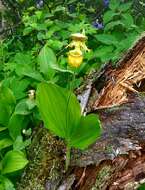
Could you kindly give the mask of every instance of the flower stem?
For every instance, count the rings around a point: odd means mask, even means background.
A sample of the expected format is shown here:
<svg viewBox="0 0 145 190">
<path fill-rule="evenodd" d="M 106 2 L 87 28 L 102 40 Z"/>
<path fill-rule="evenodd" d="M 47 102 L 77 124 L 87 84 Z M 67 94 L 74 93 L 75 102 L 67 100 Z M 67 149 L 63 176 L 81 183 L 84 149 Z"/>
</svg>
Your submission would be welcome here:
<svg viewBox="0 0 145 190">
<path fill-rule="evenodd" d="M 68 167 L 70 163 L 70 155 L 71 147 L 68 145 L 67 144 L 66 151 L 66 166 L 65 164 L 66 168 L 66 172 L 68 169 Z"/>
</svg>

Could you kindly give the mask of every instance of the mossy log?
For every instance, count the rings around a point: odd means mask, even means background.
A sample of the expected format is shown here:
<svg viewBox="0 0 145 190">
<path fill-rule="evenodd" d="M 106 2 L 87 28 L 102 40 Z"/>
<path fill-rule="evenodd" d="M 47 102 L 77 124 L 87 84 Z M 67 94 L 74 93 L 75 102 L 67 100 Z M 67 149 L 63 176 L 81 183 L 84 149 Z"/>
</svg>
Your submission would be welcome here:
<svg viewBox="0 0 145 190">
<path fill-rule="evenodd" d="M 20 182 L 17 187 L 17 190 L 108 190 L 119 190 L 123 189 L 128 190 L 133 190 L 138 188 L 141 184 L 145 182 L 145 103 L 144 86 L 145 72 L 145 37 L 142 37 L 128 54 L 119 63 L 119 67 L 111 70 L 114 75 L 110 75 L 110 67 L 105 67 L 99 76 L 98 73 L 94 83 L 94 79 L 95 75 L 93 73 L 93 79 L 88 78 L 88 84 L 84 86 L 83 91 L 79 94 L 79 98 L 81 101 L 81 105 L 85 105 L 86 109 L 82 106 L 84 111 L 89 112 L 93 112 L 99 115 L 102 125 L 102 134 L 100 138 L 86 150 L 82 151 L 76 149 L 71 151 L 71 162 L 68 170 L 66 173 L 64 168 L 65 158 L 65 146 L 61 140 L 51 134 L 44 127 L 40 127 L 33 136 L 32 144 L 29 148 L 28 153 L 30 162 L 24 172 Z M 119 71 L 125 73 L 126 85 L 120 84 L 123 75 L 120 73 L 120 79 L 116 77 L 115 83 L 110 76 L 118 76 Z M 120 87 L 124 94 L 119 93 L 116 99 L 113 97 L 114 91 L 117 85 L 118 92 Z M 139 54 L 141 58 L 134 62 Z M 137 65 L 135 71 L 135 63 L 141 65 Z M 127 66 L 131 64 L 133 64 L 133 67 Z M 130 72 L 125 72 L 127 68 Z M 136 85 L 139 81 L 140 86 Z M 131 75 L 131 67 L 133 71 Z M 113 94 L 109 95 L 111 91 Z M 99 94 L 95 91 L 98 90 Z M 95 87 L 99 84 L 97 88 Z M 105 101 L 103 98 L 104 95 Z"/>
</svg>

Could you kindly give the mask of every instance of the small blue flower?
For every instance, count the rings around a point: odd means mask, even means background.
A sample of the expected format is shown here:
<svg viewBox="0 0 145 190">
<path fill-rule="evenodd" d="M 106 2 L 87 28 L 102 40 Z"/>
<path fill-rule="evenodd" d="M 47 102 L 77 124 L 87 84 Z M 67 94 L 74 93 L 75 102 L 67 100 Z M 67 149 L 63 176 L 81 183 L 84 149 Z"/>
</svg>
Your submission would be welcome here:
<svg viewBox="0 0 145 190">
<path fill-rule="evenodd" d="M 94 23 L 93 21 L 93 26 L 98 29 L 103 29 L 104 27 L 103 23 L 101 23 L 97 21 L 95 21 Z"/>
<path fill-rule="evenodd" d="M 36 0 L 36 7 L 39 9 L 43 7 L 44 3 L 44 1 L 42 0 Z"/>
<path fill-rule="evenodd" d="M 109 3 L 109 0 L 103 0 L 104 6 L 107 7 L 108 7 Z"/>
<path fill-rule="evenodd" d="M 68 10 L 71 14 L 75 12 L 76 8 L 75 10 L 75 5 L 69 5 L 68 8 Z"/>
</svg>

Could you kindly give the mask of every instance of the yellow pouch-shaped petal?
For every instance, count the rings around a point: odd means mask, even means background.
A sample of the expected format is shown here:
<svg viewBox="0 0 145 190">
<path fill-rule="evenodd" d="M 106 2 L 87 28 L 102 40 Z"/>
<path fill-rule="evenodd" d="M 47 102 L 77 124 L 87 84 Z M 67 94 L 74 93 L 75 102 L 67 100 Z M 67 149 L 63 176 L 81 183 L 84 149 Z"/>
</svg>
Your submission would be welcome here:
<svg viewBox="0 0 145 190">
<path fill-rule="evenodd" d="M 80 66 L 83 60 L 83 56 L 81 51 L 76 50 L 72 50 L 68 52 L 68 63 L 71 67 L 75 67 L 76 68 Z"/>
</svg>

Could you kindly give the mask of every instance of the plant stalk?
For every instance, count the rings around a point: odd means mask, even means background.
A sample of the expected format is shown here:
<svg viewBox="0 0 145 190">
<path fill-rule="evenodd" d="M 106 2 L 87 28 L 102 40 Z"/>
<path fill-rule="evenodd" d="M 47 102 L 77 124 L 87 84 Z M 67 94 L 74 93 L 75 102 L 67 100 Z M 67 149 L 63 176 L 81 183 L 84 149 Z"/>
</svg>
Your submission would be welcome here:
<svg viewBox="0 0 145 190">
<path fill-rule="evenodd" d="M 66 170 L 67 172 L 68 168 L 68 167 L 70 163 L 70 155 L 71 147 L 68 145 L 67 144 L 66 151 L 66 164 L 65 162 L 66 166 L 65 164 Z"/>
</svg>

